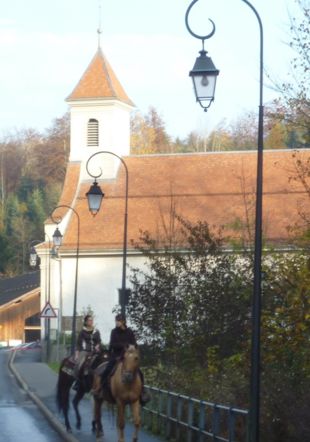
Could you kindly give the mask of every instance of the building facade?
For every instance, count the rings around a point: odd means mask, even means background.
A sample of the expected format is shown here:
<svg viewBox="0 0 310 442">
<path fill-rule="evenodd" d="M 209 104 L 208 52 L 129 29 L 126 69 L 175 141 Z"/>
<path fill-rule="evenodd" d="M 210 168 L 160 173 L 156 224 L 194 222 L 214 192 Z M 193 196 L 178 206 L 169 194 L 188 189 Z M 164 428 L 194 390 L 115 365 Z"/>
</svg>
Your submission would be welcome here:
<svg viewBox="0 0 310 442">
<path fill-rule="evenodd" d="M 37 271 L 14 277 L 0 280 L 0 342 L 8 344 L 15 342 L 31 342 L 40 339 L 41 330 L 40 317 L 40 273 Z"/>
<path fill-rule="evenodd" d="M 136 248 L 140 240 L 141 231 L 148 231 L 155 238 L 164 240 L 172 213 L 177 213 L 192 222 L 205 221 L 214 226 L 223 226 L 230 237 L 236 238 L 242 234 L 236 227 L 254 219 L 253 204 L 255 196 L 256 170 L 256 151 L 131 156 L 130 151 L 130 113 L 134 107 L 102 52 L 100 47 L 78 84 L 67 99 L 71 117 L 71 142 L 69 163 L 59 205 L 64 207 L 58 209 L 54 216 L 60 221 L 58 226 L 63 236 L 63 242 L 57 253 L 50 259 L 48 243 L 36 247 L 41 260 L 41 308 L 47 298 L 58 311 L 59 318 L 51 320 L 51 330 L 70 330 L 70 321 L 61 320 L 72 317 L 76 269 L 78 263 L 77 288 L 77 312 L 79 316 L 90 306 L 95 315 L 95 321 L 106 343 L 114 323 L 113 310 L 118 303 L 118 290 L 121 286 L 123 255 L 123 242 L 125 195 L 125 171 L 121 162 L 114 156 L 107 153 L 98 155 L 87 164 L 93 176 L 100 175 L 98 181 L 105 194 L 100 212 L 94 218 L 89 211 L 86 195 L 93 180 L 86 171 L 86 164 L 91 155 L 100 151 L 108 151 L 122 157 L 127 166 L 129 178 L 128 213 L 128 265 L 127 276 L 130 275 L 130 266 L 144 268 L 146 259 Z M 299 182 L 292 183 L 289 178 L 294 171 L 294 158 L 290 150 L 272 150 L 264 153 L 264 203 L 263 216 L 264 236 L 267 242 L 278 247 L 287 247 L 290 243 L 287 226 L 293 224 L 298 217 L 298 208 L 307 198 L 305 190 Z M 50 218 L 45 225 L 47 236 L 52 238 L 56 225 Z M 310 158 L 307 150 L 298 153 L 303 158 Z"/>
</svg>

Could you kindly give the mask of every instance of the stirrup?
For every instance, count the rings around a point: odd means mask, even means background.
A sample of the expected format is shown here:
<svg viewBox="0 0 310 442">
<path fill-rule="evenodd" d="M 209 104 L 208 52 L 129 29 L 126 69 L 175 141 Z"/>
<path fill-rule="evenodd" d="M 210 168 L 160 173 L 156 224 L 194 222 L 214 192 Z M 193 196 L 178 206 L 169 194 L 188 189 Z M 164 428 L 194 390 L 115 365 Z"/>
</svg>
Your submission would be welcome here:
<svg viewBox="0 0 310 442">
<path fill-rule="evenodd" d="M 151 396 L 149 392 L 148 392 L 144 389 L 143 388 L 140 398 L 140 404 L 143 406 L 147 404 L 151 399 Z"/>
<path fill-rule="evenodd" d="M 78 391 L 80 382 L 79 380 L 76 380 L 74 384 L 73 385 L 72 389 L 76 391 Z"/>
</svg>

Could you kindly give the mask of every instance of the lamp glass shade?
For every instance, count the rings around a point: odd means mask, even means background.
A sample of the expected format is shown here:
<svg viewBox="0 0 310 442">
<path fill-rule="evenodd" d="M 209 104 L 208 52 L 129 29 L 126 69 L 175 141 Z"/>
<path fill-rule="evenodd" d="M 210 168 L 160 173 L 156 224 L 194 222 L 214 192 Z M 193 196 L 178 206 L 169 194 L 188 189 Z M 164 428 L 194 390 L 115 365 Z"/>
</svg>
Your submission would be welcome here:
<svg viewBox="0 0 310 442">
<path fill-rule="evenodd" d="M 29 265 L 32 267 L 36 267 L 37 263 L 37 259 L 38 257 L 36 252 L 34 248 L 35 247 L 31 247 L 29 258 Z"/>
<path fill-rule="evenodd" d="M 209 74 L 197 74 L 192 76 L 196 98 L 200 102 L 206 102 L 207 105 L 214 100 L 215 91 L 216 83 L 217 76 L 213 74 Z"/>
<path fill-rule="evenodd" d="M 88 201 L 89 210 L 92 214 L 94 216 L 99 212 L 101 205 L 102 200 L 104 196 L 104 194 L 101 189 L 97 182 L 95 181 L 92 185 L 89 190 L 86 194 Z"/>
<path fill-rule="evenodd" d="M 58 228 L 59 227 L 57 227 L 53 235 L 53 244 L 57 247 L 61 246 L 62 242 L 63 235 L 61 233 Z"/>
<path fill-rule="evenodd" d="M 205 110 L 208 108 L 214 99 L 215 93 L 216 81 L 219 71 L 214 65 L 211 58 L 206 55 L 206 51 L 202 50 L 196 60 L 192 71 L 188 74 L 192 77 L 196 99 Z"/>
</svg>

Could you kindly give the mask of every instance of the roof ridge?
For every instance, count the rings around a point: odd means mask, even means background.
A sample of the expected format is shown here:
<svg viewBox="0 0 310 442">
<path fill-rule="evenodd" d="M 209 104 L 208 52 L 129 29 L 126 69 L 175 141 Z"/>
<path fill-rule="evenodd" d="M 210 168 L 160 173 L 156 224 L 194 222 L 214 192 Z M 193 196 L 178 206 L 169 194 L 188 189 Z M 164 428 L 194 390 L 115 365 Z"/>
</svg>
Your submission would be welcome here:
<svg viewBox="0 0 310 442">
<path fill-rule="evenodd" d="M 112 82 L 108 68 L 107 63 L 108 65 L 108 62 L 105 56 L 105 55 L 102 50 L 101 47 L 99 47 L 97 52 L 99 52 L 99 53 L 102 57 L 103 64 L 103 68 L 106 74 L 107 80 L 111 89 L 112 92 L 117 99 L 117 95 L 116 93 L 113 85 Z"/>
</svg>

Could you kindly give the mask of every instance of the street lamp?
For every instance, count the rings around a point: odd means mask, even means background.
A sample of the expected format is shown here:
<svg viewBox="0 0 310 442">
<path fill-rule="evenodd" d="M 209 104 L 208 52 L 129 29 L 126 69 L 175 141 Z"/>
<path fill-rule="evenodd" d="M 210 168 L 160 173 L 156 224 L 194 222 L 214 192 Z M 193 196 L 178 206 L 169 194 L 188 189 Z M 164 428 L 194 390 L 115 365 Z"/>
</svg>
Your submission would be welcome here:
<svg viewBox="0 0 310 442">
<path fill-rule="evenodd" d="M 119 291 L 119 302 L 121 306 L 121 312 L 125 317 L 126 311 L 125 306 L 127 305 L 130 290 L 126 288 L 126 272 L 127 250 L 127 234 L 128 212 L 128 170 L 127 166 L 125 162 L 121 157 L 114 153 L 109 151 L 99 151 L 92 155 L 88 160 L 86 164 L 86 169 L 88 174 L 95 180 L 89 190 L 86 194 L 88 201 L 89 209 L 94 217 L 99 211 L 104 194 L 101 189 L 97 182 L 97 178 L 98 178 L 102 175 L 102 171 L 100 168 L 100 174 L 94 176 L 89 170 L 89 163 L 91 159 L 97 155 L 102 154 L 108 154 L 112 155 L 116 157 L 120 160 L 123 165 L 125 169 L 126 178 L 125 187 L 125 200 L 124 223 L 123 246 L 122 280 L 121 287 Z"/>
<path fill-rule="evenodd" d="M 30 267 L 35 268 L 37 266 L 38 262 L 38 256 L 34 246 L 33 244 L 30 248 L 29 257 L 29 263 Z M 43 241 L 39 241 L 41 242 L 37 242 L 36 244 L 38 244 Z"/>
<path fill-rule="evenodd" d="M 55 247 L 60 247 L 62 243 L 62 240 L 63 236 L 59 230 L 58 227 L 55 230 L 55 231 L 53 235 L 53 243 Z"/>
<path fill-rule="evenodd" d="M 262 233 L 262 204 L 263 182 L 263 117 L 264 113 L 263 102 L 263 28 L 261 19 L 258 13 L 251 3 L 247 0 L 241 0 L 248 5 L 255 15 L 258 21 L 260 35 L 259 72 L 259 102 L 258 125 L 257 155 L 256 200 L 255 231 L 254 258 L 253 272 L 254 276 L 252 310 L 252 336 L 251 359 L 250 406 L 250 438 L 251 442 L 259 442 L 260 431 L 259 427 L 260 413 L 260 357 L 261 311 L 261 281 Z M 203 44 L 206 39 L 211 37 L 214 33 L 215 29 L 214 22 L 212 32 L 206 36 L 200 36 L 192 32 L 188 23 L 188 16 L 191 9 L 198 0 L 193 0 L 188 7 L 185 18 L 186 27 L 191 34 L 195 37 L 202 40 Z M 200 70 L 200 76 L 209 75 L 208 70 Z M 201 92 L 195 89 L 196 99 L 201 103 L 201 98 L 196 94 Z M 209 106 L 214 99 L 210 99 Z"/>
<path fill-rule="evenodd" d="M 62 220 L 61 216 L 56 219 L 53 215 L 57 209 L 61 208 L 65 208 L 69 209 L 76 215 L 77 219 L 77 236 L 76 257 L 75 282 L 74 291 L 73 314 L 72 325 L 71 348 L 71 355 L 73 355 L 75 350 L 76 340 L 76 320 L 77 298 L 78 274 L 79 253 L 80 243 L 80 218 L 76 210 L 70 206 L 63 204 L 65 205 L 60 205 L 55 208 L 50 216 L 54 223 L 58 225 Z M 58 248 L 62 245 L 62 240 L 63 236 L 57 226 L 53 235 L 53 240 L 54 246 Z"/>
<path fill-rule="evenodd" d="M 89 209 L 93 216 L 96 216 L 100 209 L 102 200 L 104 198 L 104 194 L 101 189 L 96 180 L 96 178 L 94 182 L 92 185 L 89 190 L 86 194 L 88 201 Z"/>
<path fill-rule="evenodd" d="M 200 36 L 191 30 L 188 23 L 188 17 L 191 7 L 199 0 L 194 0 L 187 10 L 185 18 L 187 28 L 191 35 L 202 40 L 202 49 L 199 57 L 197 57 L 193 68 L 189 74 L 192 78 L 196 99 L 204 110 L 206 112 L 214 100 L 216 81 L 219 71 L 215 66 L 211 58 L 207 56 L 207 51 L 205 51 L 204 42 L 215 34 L 215 25 L 213 21 L 209 19 L 213 26 L 212 32 L 204 36 Z"/>
<path fill-rule="evenodd" d="M 51 247 L 51 243 L 50 238 L 45 232 L 45 235 L 48 239 L 48 251 L 49 249 L 48 258 L 48 263 L 45 267 L 45 292 L 47 295 L 45 299 L 45 303 L 46 301 L 50 302 L 50 269 Z M 33 268 L 37 267 L 39 257 L 38 256 L 36 250 L 34 246 L 43 242 L 42 240 L 32 240 L 29 245 L 30 250 L 29 257 L 29 265 Z M 46 360 L 49 361 L 50 353 L 50 318 L 46 318 L 45 323 L 45 327 L 46 349 Z M 46 325 L 47 322 L 47 327 Z"/>
</svg>

